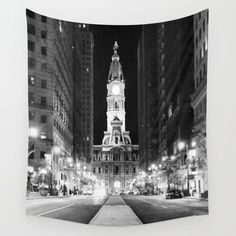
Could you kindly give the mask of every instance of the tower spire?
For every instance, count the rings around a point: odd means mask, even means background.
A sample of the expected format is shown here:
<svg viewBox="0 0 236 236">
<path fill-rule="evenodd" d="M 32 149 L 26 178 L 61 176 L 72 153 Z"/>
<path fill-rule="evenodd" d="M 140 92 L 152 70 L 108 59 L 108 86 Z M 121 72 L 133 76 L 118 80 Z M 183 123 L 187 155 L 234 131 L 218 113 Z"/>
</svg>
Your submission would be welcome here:
<svg viewBox="0 0 236 236">
<path fill-rule="evenodd" d="M 123 74 L 121 65 L 119 61 L 120 58 L 117 52 L 117 50 L 119 46 L 116 40 L 114 43 L 113 50 L 114 52 L 112 56 L 112 61 L 110 65 L 110 68 L 108 78 L 108 82 L 115 80 L 122 81 L 123 81 Z"/>
</svg>

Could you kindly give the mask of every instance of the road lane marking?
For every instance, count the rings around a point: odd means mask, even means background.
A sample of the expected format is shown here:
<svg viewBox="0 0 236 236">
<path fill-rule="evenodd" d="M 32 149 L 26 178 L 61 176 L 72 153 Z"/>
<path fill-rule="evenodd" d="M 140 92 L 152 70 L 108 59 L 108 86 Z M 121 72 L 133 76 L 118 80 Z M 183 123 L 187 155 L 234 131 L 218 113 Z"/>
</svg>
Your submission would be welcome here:
<svg viewBox="0 0 236 236">
<path fill-rule="evenodd" d="M 169 208 L 163 205 L 160 207 L 167 208 L 165 209 Z"/>
<path fill-rule="evenodd" d="M 73 205 L 73 203 L 68 205 L 67 205 L 63 207 L 58 208 L 45 212 L 38 214 L 36 214 L 36 216 L 40 216 L 48 214 L 53 212 L 67 208 Z"/>
</svg>

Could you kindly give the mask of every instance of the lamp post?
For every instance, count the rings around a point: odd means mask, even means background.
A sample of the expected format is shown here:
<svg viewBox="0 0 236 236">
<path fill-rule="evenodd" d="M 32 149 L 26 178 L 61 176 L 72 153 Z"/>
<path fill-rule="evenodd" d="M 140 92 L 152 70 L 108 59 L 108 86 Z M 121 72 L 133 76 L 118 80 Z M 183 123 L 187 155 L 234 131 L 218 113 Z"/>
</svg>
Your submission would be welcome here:
<svg viewBox="0 0 236 236">
<path fill-rule="evenodd" d="M 154 174 L 154 179 L 156 180 L 157 188 L 157 193 L 158 191 L 158 178 L 157 174 L 158 166 L 155 164 L 150 164 L 152 165 L 148 168 L 149 172 L 150 170 L 153 176 Z"/>
<path fill-rule="evenodd" d="M 178 144 L 178 148 L 181 153 L 181 158 L 182 156 L 182 152 L 185 148 L 186 152 L 186 158 L 185 162 L 187 174 L 187 186 L 188 194 L 190 194 L 190 190 L 189 179 L 189 169 L 188 154 L 188 143 L 187 145 L 184 141 L 180 141 Z"/>
<path fill-rule="evenodd" d="M 58 181 L 57 183 L 57 177 L 56 177 L 58 174 L 58 160 L 57 156 L 59 155 L 59 159 L 60 157 L 61 150 L 59 146 L 53 146 L 52 149 L 52 187 L 54 183 L 54 172 L 55 174 L 56 185 L 58 184 L 59 180 Z"/>
</svg>

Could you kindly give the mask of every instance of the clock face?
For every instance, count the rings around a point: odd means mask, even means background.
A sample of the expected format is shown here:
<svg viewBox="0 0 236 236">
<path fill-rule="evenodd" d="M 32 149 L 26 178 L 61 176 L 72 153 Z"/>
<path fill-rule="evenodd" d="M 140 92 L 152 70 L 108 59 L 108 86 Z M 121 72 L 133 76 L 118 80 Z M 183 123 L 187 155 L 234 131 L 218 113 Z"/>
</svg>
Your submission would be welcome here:
<svg viewBox="0 0 236 236">
<path fill-rule="evenodd" d="M 120 89 L 118 85 L 114 85 L 112 88 L 112 92 L 114 95 L 118 95 L 120 93 Z"/>
</svg>

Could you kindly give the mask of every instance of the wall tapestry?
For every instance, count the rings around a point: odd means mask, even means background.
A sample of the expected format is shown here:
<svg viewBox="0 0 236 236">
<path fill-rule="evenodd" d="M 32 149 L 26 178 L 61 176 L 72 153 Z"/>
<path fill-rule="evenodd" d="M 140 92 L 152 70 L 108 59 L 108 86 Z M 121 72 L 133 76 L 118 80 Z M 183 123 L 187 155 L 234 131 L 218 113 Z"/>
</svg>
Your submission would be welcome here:
<svg viewBox="0 0 236 236">
<path fill-rule="evenodd" d="M 183 217 L 208 214 L 208 192 L 206 138 L 206 95 L 208 44 L 208 10 L 180 19 L 161 23 L 140 25 L 99 25 L 64 21 L 41 15 L 27 9 L 28 61 L 28 105 L 29 125 L 26 206 L 27 214 L 95 225 L 139 225 Z"/>
</svg>

